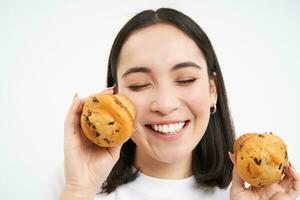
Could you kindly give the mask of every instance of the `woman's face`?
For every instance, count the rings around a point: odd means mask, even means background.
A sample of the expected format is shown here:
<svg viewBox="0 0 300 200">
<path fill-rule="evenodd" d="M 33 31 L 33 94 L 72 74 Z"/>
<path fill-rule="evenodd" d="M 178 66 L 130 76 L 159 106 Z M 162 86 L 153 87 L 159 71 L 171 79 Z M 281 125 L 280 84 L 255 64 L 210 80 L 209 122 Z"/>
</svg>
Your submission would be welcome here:
<svg viewBox="0 0 300 200">
<path fill-rule="evenodd" d="M 201 139 L 207 127 L 210 116 L 210 107 L 217 102 L 217 97 L 215 83 L 208 78 L 207 65 L 204 57 L 194 41 L 187 36 L 184 32 L 171 25 L 165 24 L 156 24 L 140 30 L 132 34 L 124 44 L 121 50 L 117 73 L 119 93 L 124 94 L 130 98 L 135 105 L 137 110 L 136 123 L 136 130 L 133 134 L 132 139 L 136 143 L 137 159 L 148 158 L 158 162 L 169 163 L 174 163 L 186 158 L 191 158 L 192 152 L 195 147 Z"/>
</svg>

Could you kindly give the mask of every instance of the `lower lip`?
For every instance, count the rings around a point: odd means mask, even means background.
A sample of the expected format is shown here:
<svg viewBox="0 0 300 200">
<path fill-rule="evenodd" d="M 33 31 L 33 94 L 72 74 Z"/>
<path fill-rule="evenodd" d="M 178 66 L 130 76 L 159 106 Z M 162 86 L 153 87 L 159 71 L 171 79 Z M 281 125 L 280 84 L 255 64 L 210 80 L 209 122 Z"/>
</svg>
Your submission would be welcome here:
<svg viewBox="0 0 300 200">
<path fill-rule="evenodd" d="M 155 131 L 150 128 L 147 127 L 154 136 L 162 140 L 169 141 L 171 141 L 176 140 L 182 136 L 184 132 L 187 128 L 188 124 L 189 126 L 189 121 L 186 121 L 184 126 L 183 129 L 176 133 L 177 134 L 167 135 L 159 134 L 159 133 Z"/>
</svg>

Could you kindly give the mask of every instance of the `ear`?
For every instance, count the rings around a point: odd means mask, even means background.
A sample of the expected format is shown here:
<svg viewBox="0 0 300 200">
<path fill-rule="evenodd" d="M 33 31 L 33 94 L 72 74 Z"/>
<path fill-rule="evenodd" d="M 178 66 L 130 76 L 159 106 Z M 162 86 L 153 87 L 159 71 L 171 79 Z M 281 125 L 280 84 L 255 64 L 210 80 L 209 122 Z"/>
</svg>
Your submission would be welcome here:
<svg viewBox="0 0 300 200">
<path fill-rule="evenodd" d="M 215 76 L 212 77 L 214 78 L 210 78 L 210 93 L 211 105 L 213 105 L 217 103 L 218 95 L 217 88 L 216 79 L 215 81 Z"/>
</svg>

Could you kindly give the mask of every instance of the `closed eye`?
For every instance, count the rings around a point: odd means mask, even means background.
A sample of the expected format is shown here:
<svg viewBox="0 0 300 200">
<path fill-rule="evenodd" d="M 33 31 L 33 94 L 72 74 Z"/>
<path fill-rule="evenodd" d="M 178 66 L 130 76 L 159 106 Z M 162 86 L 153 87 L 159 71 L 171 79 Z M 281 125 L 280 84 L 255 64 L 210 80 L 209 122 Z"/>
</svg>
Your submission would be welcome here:
<svg viewBox="0 0 300 200">
<path fill-rule="evenodd" d="M 185 85 L 192 83 L 198 79 L 195 78 L 190 79 L 180 80 L 176 81 L 178 84 Z"/>
<path fill-rule="evenodd" d="M 129 89 L 133 91 L 139 91 L 151 85 L 149 84 L 143 84 L 141 85 L 132 85 L 128 86 Z"/>
</svg>

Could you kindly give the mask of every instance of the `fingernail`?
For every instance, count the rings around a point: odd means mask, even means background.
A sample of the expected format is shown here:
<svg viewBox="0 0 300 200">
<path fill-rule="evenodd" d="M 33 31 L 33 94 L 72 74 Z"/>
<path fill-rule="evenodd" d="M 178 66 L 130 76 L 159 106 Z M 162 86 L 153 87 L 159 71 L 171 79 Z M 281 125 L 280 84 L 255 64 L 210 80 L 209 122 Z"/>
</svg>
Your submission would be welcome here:
<svg viewBox="0 0 300 200">
<path fill-rule="evenodd" d="M 111 90 L 115 87 L 113 86 L 111 87 L 109 87 L 104 90 L 106 91 Z"/>
</svg>

